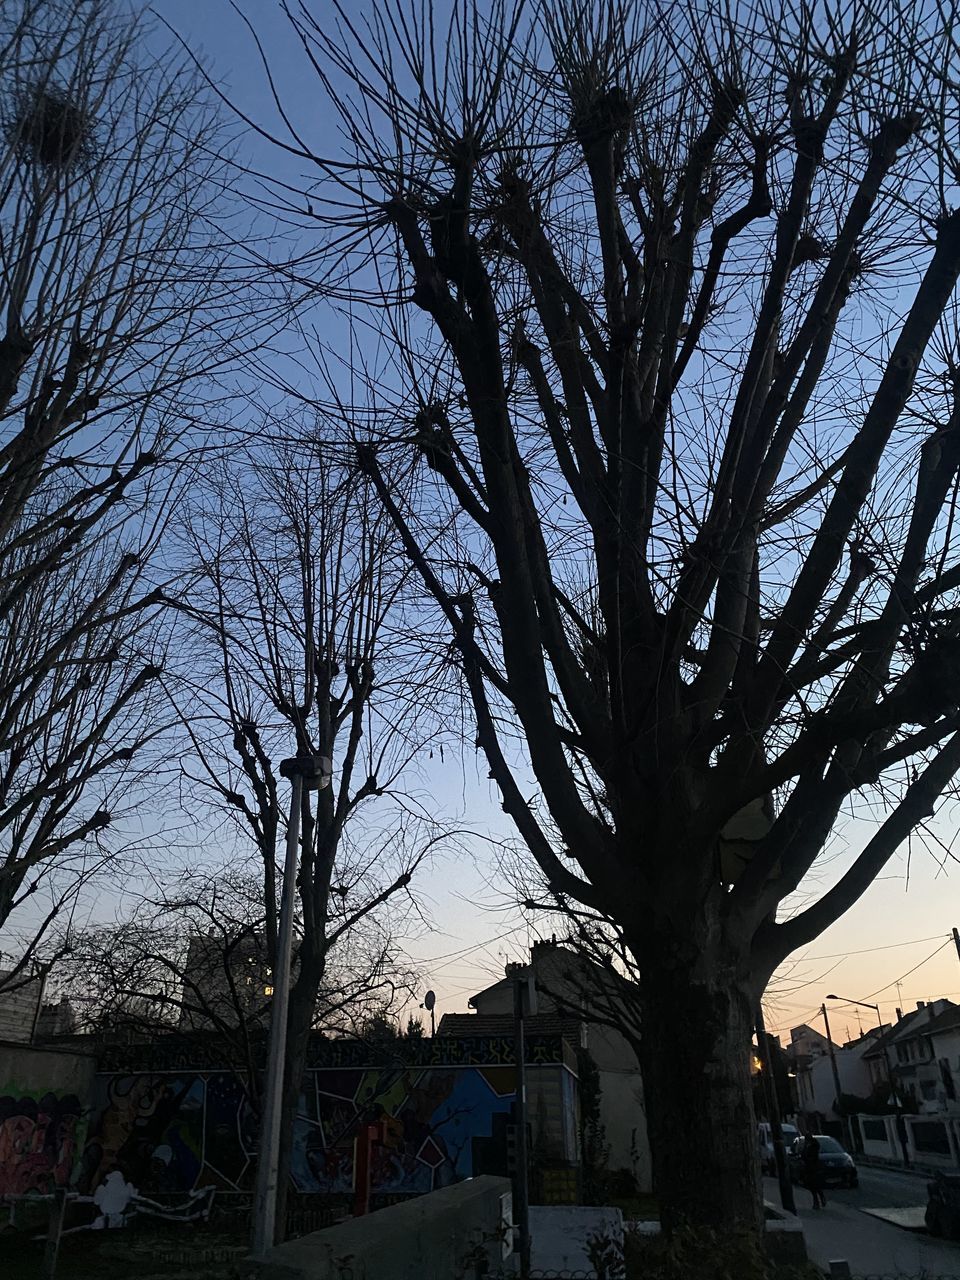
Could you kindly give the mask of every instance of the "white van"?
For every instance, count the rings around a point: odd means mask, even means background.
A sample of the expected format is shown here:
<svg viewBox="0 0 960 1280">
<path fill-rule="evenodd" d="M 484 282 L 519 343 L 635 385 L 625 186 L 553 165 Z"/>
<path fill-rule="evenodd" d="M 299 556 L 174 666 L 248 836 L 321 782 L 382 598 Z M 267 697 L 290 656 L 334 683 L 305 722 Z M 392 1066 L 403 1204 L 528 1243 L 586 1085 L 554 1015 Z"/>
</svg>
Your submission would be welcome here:
<svg viewBox="0 0 960 1280">
<path fill-rule="evenodd" d="M 763 1173 L 772 1175 L 776 1173 L 776 1165 L 772 1134 L 770 1123 L 765 1121 L 758 1124 L 758 1141 L 761 1169 Z M 793 1125 L 784 1122 L 781 1126 L 785 1155 L 788 1153 L 791 1145 L 799 1135 L 799 1130 Z"/>
</svg>

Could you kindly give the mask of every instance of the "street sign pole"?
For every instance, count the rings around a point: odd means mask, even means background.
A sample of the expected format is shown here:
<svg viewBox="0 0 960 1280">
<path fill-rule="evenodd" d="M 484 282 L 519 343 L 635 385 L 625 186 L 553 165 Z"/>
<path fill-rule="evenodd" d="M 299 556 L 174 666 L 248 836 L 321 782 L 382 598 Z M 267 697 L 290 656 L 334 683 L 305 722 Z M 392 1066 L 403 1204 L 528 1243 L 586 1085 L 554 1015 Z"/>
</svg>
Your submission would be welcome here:
<svg viewBox="0 0 960 1280">
<path fill-rule="evenodd" d="M 260 1138 L 257 1163 L 251 1243 L 253 1258 L 260 1261 L 275 1244 L 281 1122 L 292 953 L 293 927 L 299 847 L 301 807 L 304 787 L 322 788 L 330 782 L 330 761 L 323 757 L 308 756 L 283 760 L 280 766 L 281 776 L 290 778 L 292 782 L 276 958 L 274 966 L 267 1073 L 262 1099 Z"/>
<path fill-rule="evenodd" d="M 525 1047 L 523 993 L 524 979 L 517 977 L 514 983 L 515 1045 L 516 1067 L 516 1170 L 514 1178 L 514 1214 L 518 1237 L 519 1271 L 520 1280 L 529 1280 L 530 1264 L 529 1199 L 526 1099 Z"/>
</svg>

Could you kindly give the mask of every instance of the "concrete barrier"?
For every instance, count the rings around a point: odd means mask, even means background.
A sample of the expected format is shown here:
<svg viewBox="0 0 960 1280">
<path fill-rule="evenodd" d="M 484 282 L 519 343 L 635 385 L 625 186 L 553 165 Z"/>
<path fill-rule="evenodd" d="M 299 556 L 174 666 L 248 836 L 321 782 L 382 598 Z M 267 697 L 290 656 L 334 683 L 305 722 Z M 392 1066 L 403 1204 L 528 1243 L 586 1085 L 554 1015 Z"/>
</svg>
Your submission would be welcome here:
<svg viewBox="0 0 960 1280">
<path fill-rule="evenodd" d="M 482 1175 L 289 1242 L 272 1250 L 264 1262 L 252 1265 L 248 1272 L 262 1280 L 471 1280 L 485 1265 L 492 1271 L 498 1270 L 512 1251 L 512 1206 L 509 1179 Z"/>
<path fill-rule="evenodd" d="M 624 1227 L 623 1217 L 620 1208 L 558 1205 L 558 1206 L 530 1206 L 531 1269 L 535 1271 L 584 1274 L 594 1274 L 598 1270 L 597 1261 L 603 1257 L 608 1275 L 622 1274 Z"/>
</svg>

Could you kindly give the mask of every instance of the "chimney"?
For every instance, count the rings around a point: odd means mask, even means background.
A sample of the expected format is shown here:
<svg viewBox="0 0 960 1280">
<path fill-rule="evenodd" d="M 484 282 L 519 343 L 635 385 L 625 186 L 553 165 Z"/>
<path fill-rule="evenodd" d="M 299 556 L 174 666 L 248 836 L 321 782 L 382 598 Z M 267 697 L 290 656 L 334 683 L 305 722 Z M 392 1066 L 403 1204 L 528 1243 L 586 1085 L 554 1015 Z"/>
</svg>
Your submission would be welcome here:
<svg viewBox="0 0 960 1280">
<path fill-rule="evenodd" d="M 895 1011 L 896 1013 L 896 1020 L 898 1023 L 902 1021 L 903 1015 L 901 1008 L 897 1007 Z"/>
<path fill-rule="evenodd" d="M 926 1001 L 917 1001 L 917 1010 L 920 1011 L 924 1010 L 926 1007 Z"/>
</svg>

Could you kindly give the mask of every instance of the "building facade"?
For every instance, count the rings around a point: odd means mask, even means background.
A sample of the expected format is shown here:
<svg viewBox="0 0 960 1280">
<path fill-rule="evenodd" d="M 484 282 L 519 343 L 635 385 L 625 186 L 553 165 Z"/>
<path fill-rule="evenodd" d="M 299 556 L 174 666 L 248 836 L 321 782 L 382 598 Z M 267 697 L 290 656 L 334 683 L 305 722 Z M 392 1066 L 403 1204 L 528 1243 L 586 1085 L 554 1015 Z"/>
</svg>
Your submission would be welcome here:
<svg viewBox="0 0 960 1280">
<path fill-rule="evenodd" d="M 555 942 L 541 942 L 532 946 L 529 963 L 508 966 L 504 978 L 472 996 L 468 1002 L 476 1015 L 457 1015 L 457 1026 L 442 1019 L 441 1031 L 461 1033 L 474 1021 L 482 1028 L 492 1018 L 512 1022 L 515 982 L 532 983 L 536 992 L 537 1016 L 558 1019 L 557 1027 L 570 1045 L 588 1051 L 599 1076 L 599 1111 L 611 1171 L 626 1171 L 640 1190 L 649 1190 L 653 1184 L 641 1072 L 632 1043 L 603 1017 L 616 1022 L 624 984 L 615 974 Z M 623 1012 L 626 1020 L 639 1022 L 632 1010 Z"/>
</svg>

